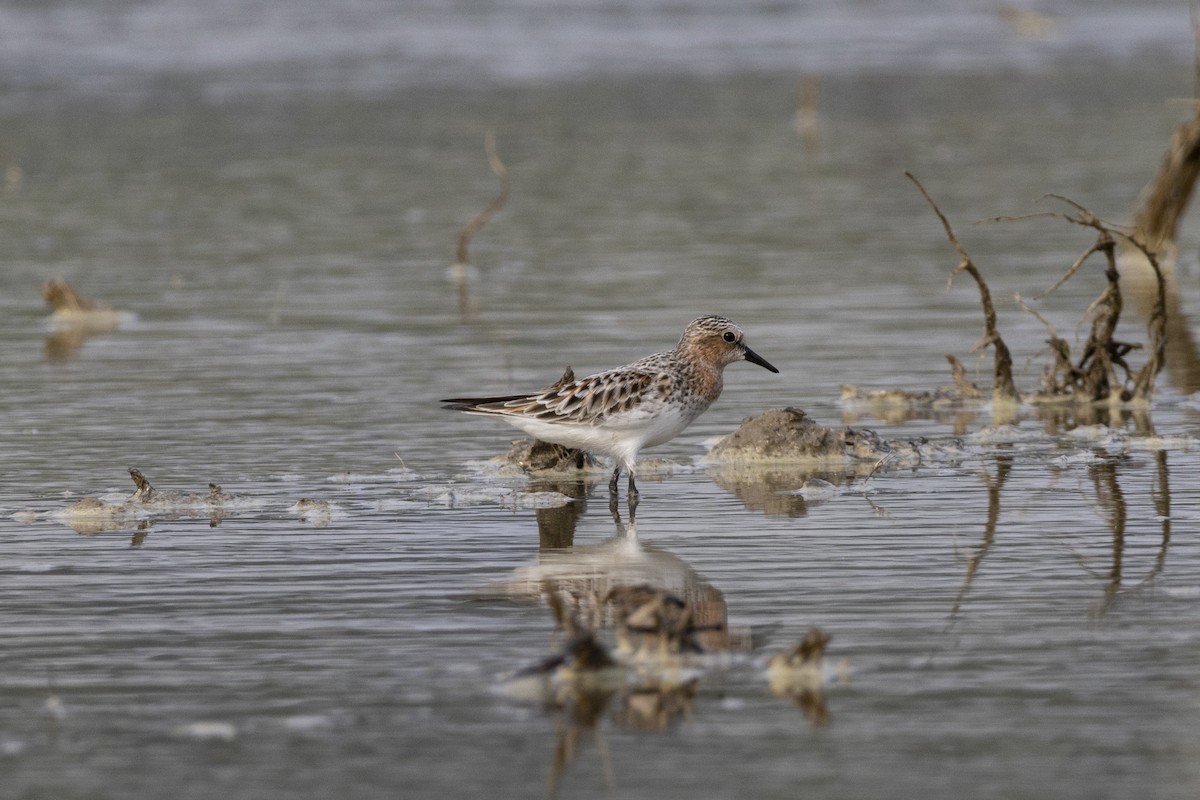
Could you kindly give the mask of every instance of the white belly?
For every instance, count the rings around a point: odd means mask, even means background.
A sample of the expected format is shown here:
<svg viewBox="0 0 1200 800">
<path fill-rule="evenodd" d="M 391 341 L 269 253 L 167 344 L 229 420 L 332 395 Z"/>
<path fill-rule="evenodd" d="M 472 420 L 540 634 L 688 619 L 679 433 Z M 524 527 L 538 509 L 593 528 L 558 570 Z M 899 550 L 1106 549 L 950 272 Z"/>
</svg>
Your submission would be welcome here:
<svg viewBox="0 0 1200 800">
<path fill-rule="evenodd" d="M 638 453 L 642 448 L 662 444 L 672 439 L 685 429 L 699 414 L 685 413 L 678 406 L 662 406 L 653 415 L 634 412 L 610 418 L 600 425 L 575 424 L 560 422 L 549 422 L 529 417 L 501 415 L 505 421 L 540 440 L 610 456 L 618 460 L 624 468 L 632 471 Z"/>
</svg>

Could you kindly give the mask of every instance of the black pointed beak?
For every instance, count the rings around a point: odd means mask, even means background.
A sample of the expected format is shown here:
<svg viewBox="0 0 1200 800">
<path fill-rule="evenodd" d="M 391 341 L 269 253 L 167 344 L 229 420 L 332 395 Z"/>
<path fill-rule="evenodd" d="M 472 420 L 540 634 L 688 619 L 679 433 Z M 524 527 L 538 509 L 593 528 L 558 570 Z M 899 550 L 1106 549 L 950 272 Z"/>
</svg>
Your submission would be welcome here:
<svg viewBox="0 0 1200 800">
<path fill-rule="evenodd" d="M 779 373 L 779 370 L 748 347 L 744 347 L 744 356 L 745 360 L 760 366 L 768 370 L 773 373 Z"/>
</svg>

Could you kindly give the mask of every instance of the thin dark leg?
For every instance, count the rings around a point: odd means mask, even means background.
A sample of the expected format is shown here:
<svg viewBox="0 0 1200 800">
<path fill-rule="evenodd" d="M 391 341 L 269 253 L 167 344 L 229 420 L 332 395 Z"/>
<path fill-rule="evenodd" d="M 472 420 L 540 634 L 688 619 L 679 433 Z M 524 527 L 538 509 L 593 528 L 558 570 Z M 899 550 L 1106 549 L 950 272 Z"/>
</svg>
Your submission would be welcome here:
<svg viewBox="0 0 1200 800">
<path fill-rule="evenodd" d="M 613 472 L 609 485 L 609 510 L 620 527 L 620 520 L 618 508 L 618 489 L 619 465 Z"/>
</svg>

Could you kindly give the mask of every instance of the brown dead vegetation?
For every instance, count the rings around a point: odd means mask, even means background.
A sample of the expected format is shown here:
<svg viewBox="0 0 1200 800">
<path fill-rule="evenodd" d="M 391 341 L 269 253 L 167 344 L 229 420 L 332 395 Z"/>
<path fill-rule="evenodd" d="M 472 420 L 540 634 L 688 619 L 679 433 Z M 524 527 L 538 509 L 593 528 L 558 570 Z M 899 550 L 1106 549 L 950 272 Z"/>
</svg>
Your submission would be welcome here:
<svg viewBox="0 0 1200 800">
<path fill-rule="evenodd" d="M 1003 417 L 1021 402 L 1037 405 L 1071 404 L 1096 406 L 1149 405 L 1157 376 L 1165 362 L 1167 308 L 1165 283 L 1157 252 L 1149 246 L 1140 226 L 1128 231 L 1104 221 L 1078 203 L 1060 196 L 1050 196 L 1068 206 L 1068 211 L 1052 211 L 1019 217 L 995 217 L 993 221 L 1013 221 L 1035 217 L 1049 217 L 1094 230 L 1097 238 L 1071 264 L 1060 279 L 1042 297 L 1052 293 L 1077 274 L 1094 255 L 1102 256 L 1106 286 L 1083 314 L 1090 322 L 1088 338 L 1073 352 L 1070 342 L 1059 336 L 1052 325 L 1017 298 L 1018 304 L 1046 324 L 1052 363 L 1045 367 L 1039 389 L 1025 394 L 1018 393 L 1012 375 L 1012 356 L 998 329 L 996 311 L 986 281 L 932 197 L 914 176 L 908 174 L 939 218 L 961 261 L 951 273 L 949 283 L 962 271 L 970 274 L 979 287 L 985 330 L 973 352 L 991 346 L 994 351 L 992 399 L 995 413 Z M 1152 301 L 1148 303 L 1147 343 L 1130 343 L 1114 338 L 1124 305 L 1117 259 L 1118 243 L 1141 255 L 1153 275 Z M 1127 357 L 1136 350 L 1146 354 L 1139 369 L 1130 365 Z"/>
<path fill-rule="evenodd" d="M 998 405 L 1025 402 L 1039 407 L 1146 408 L 1151 402 L 1159 373 L 1166 367 L 1174 385 L 1183 392 L 1200 391 L 1200 355 L 1183 310 L 1175 270 L 1179 224 L 1200 175 L 1200 105 L 1193 117 L 1176 127 L 1159 170 L 1143 191 L 1128 228 L 1106 222 L 1077 202 L 1058 195 L 1047 196 L 1065 206 L 1065 210 L 1041 212 L 1021 217 L 995 217 L 992 221 L 1010 222 L 1032 218 L 1052 218 L 1095 231 L 1096 238 L 1070 265 L 1059 280 L 1040 297 L 1051 294 L 1076 275 L 1095 256 L 1102 262 L 1105 286 L 1083 315 L 1088 324 L 1088 337 L 1075 349 L 1043 316 L 1016 297 L 1019 307 L 1037 317 L 1046 326 L 1051 360 L 1044 368 L 1039 388 L 1019 396 L 1012 379 L 1012 358 L 997 328 L 996 314 L 986 282 L 934 200 L 915 177 L 908 173 L 938 217 L 961 260 L 950 276 L 951 283 L 958 272 L 967 271 L 979 286 L 985 325 L 984 337 L 973 348 L 994 347 L 993 402 Z M 1145 342 L 1127 342 L 1115 338 L 1128 295 L 1146 327 Z M 1134 354 L 1140 357 L 1140 366 L 1130 363 Z"/>
<path fill-rule="evenodd" d="M 1148 404 L 1153 393 L 1155 380 L 1163 365 L 1165 308 L 1164 285 L 1156 254 L 1135 235 L 1104 222 L 1085 208 L 1066 198 L 1051 196 L 1070 206 L 1074 212 L 1047 212 L 1037 215 L 1056 218 L 1097 231 L 1097 239 L 1071 265 L 1055 285 L 1041 296 L 1046 297 L 1071 279 L 1093 255 L 1100 254 L 1104 258 L 1106 286 L 1084 314 L 1091 317 L 1090 334 L 1080 348 L 1078 360 L 1073 361 L 1069 343 L 1057 335 L 1053 326 L 1037 315 L 1046 326 L 1050 337 L 1048 341 L 1055 362 L 1045 370 L 1040 390 L 1026 398 L 1031 403 L 1052 403 L 1071 402 L 1121 404 L 1125 403 Z M 1114 336 L 1124 306 L 1116 255 L 1118 241 L 1124 241 L 1141 252 L 1154 270 L 1156 291 L 1148 326 L 1148 345 L 1118 341 Z M 1134 371 L 1125 358 L 1134 350 L 1143 350 L 1148 355 L 1140 369 Z M 1015 219 L 1002 217 L 996 220 Z"/>
<path fill-rule="evenodd" d="M 995 302 L 982 272 L 958 238 L 945 214 L 914 174 L 906 173 L 935 213 L 960 260 L 948 277 L 949 286 L 962 271 L 968 273 L 978 286 L 985 330 L 971 352 L 993 348 L 992 412 L 998 421 L 1012 421 L 1019 404 L 1033 405 L 1039 414 L 1062 422 L 1107 422 L 1117 417 L 1146 417 L 1160 372 L 1165 368 L 1177 389 L 1189 393 L 1200 390 L 1200 354 L 1184 313 L 1175 270 L 1179 226 L 1200 175 L 1200 105 L 1195 115 L 1176 128 L 1158 172 L 1143 190 L 1128 227 L 1104 221 L 1084 206 L 1062 195 L 1046 195 L 1064 208 L 1019 216 L 997 216 L 988 221 L 1010 223 L 1035 218 L 1054 219 L 1095 232 L 1095 239 L 1073 261 L 1055 283 L 1037 299 L 1050 295 L 1079 274 L 1087 264 L 1100 261 L 1106 283 L 1082 316 L 1087 338 L 1073 346 L 1046 318 L 1016 295 L 1017 306 L 1036 317 L 1046 327 L 1049 358 L 1037 387 L 1021 393 L 1013 382 L 1013 356 L 999 331 Z M 952 359 L 955 385 L 932 392 L 862 391 L 852 386 L 843 387 L 843 402 L 885 419 L 943 415 L 955 410 L 966 412 L 977 409 L 979 394 Z M 1117 338 L 1118 325 L 1128 303 L 1145 325 L 1145 341 L 1125 341 Z"/>
</svg>

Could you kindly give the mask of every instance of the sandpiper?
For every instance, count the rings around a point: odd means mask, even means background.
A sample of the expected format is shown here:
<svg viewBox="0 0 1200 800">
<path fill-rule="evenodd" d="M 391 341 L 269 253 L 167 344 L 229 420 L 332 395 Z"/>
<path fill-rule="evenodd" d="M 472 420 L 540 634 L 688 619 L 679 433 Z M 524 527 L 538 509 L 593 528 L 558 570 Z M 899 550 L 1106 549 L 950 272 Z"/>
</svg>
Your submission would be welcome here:
<svg viewBox="0 0 1200 800">
<path fill-rule="evenodd" d="M 723 369 L 729 364 L 744 359 L 777 374 L 779 370 L 748 347 L 742 330 L 731 321 L 721 316 L 705 316 L 690 322 L 674 350 L 650 355 L 633 363 L 576 380 L 564 380 L 531 394 L 496 397 L 443 399 L 444 408 L 498 417 L 538 439 L 613 457 L 616 463 L 609 488 L 615 495 L 622 467 L 628 472 L 630 497 L 637 496 L 635 477 L 637 455 L 642 448 L 662 444 L 674 438 L 711 405 L 721 394 Z"/>
</svg>

